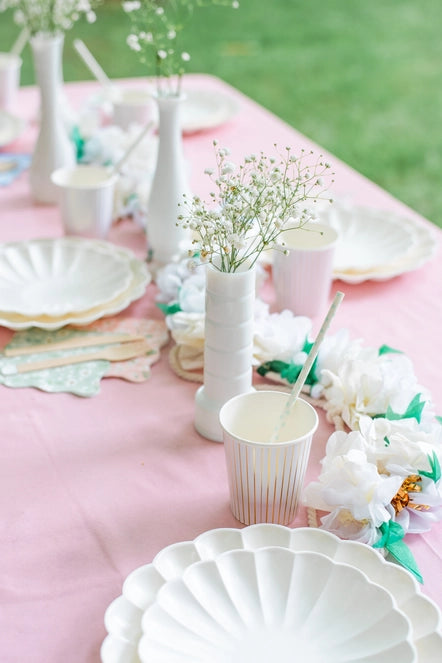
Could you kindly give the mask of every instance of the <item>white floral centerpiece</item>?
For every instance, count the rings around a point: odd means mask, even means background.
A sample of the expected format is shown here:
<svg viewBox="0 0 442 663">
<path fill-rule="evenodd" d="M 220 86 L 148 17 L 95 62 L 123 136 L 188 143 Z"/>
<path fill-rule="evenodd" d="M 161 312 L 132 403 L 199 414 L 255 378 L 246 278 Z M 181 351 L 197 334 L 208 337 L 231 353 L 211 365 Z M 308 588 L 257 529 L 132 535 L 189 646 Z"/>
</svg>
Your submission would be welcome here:
<svg viewBox="0 0 442 663">
<path fill-rule="evenodd" d="M 89 23 L 95 22 L 96 16 L 94 9 L 100 4 L 102 0 L 0 0 L 0 12 L 10 9 L 14 10 L 14 19 L 16 23 L 26 29 L 30 37 L 39 34 L 51 35 L 63 33 L 72 28 L 75 22 L 84 16 Z"/>
<path fill-rule="evenodd" d="M 251 390 L 253 354 L 253 323 L 256 294 L 256 266 L 259 256 L 265 251 L 280 246 L 280 237 L 286 230 L 303 227 L 313 216 L 305 201 L 317 200 L 325 195 L 324 176 L 330 172 L 330 165 L 321 158 L 303 151 L 297 157 L 288 146 L 281 151 L 275 144 L 273 155 L 268 156 L 262 152 L 248 156 L 237 166 L 230 158 L 230 151 L 214 142 L 216 168 L 205 170 L 215 186 L 206 203 L 198 196 L 185 196 L 177 222 L 194 235 L 193 243 L 199 260 L 206 265 L 204 325 L 204 383 L 196 395 L 195 428 L 204 436 L 215 441 L 222 441 L 222 433 L 219 421 L 219 411 L 228 399 Z M 197 347 L 198 322 L 195 318 L 194 340 Z M 198 302 L 198 283 L 194 282 L 194 300 Z"/>
</svg>

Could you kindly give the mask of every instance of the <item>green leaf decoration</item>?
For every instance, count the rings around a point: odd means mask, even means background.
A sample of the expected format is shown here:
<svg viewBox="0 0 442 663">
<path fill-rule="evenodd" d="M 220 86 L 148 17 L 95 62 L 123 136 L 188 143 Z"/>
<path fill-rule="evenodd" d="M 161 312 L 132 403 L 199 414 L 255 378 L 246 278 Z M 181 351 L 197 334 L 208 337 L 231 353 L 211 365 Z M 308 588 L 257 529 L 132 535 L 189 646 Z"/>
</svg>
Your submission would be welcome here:
<svg viewBox="0 0 442 663">
<path fill-rule="evenodd" d="M 435 417 L 438 422 L 442 425 L 442 416 L 438 416 L 438 415 Z"/>
<path fill-rule="evenodd" d="M 176 313 L 182 311 L 178 302 L 173 302 L 172 304 L 156 303 L 157 307 L 167 316 L 168 315 L 172 315 Z"/>
<path fill-rule="evenodd" d="M 423 409 L 425 405 L 426 401 L 420 401 L 422 394 L 417 394 L 411 401 L 406 409 L 405 413 L 401 414 L 394 412 L 389 405 L 385 414 L 385 418 L 389 420 L 397 420 L 411 418 L 415 418 L 418 423 L 420 423 Z"/>
<path fill-rule="evenodd" d="M 390 520 L 380 525 L 381 537 L 373 546 L 373 548 L 385 548 L 392 557 L 400 564 L 414 575 L 419 582 L 423 584 L 423 578 L 416 563 L 411 551 L 407 545 L 403 540 L 405 534 L 404 530 L 400 524 Z"/>
<path fill-rule="evenodd" d="M 432 479 L 436 484 L 441 478 L 441 469 L 439 460 L 434 450 L 432 457 L 428 456 L 427 455 L 431 469 L 430 472 L 419 470 L 418 471 L 419 474 L 426 477 Z"/>
<path fill-rule="evenodd" d="M 317 366 L 317 356 L 313 363 L 306 380 L 306 384 L 313 385 L 319 381 L 319 377 L 316 372 Z M 314 342 L 311 342 L 306 339 L 303 346 L 302 351 L 308 355 L 310 351 L 314 344 Z"/>
<path fill-rule="evenodd" d="M 270 372 L 277 373 L 290 384 L 294 384 L 302 369 L 302 365 L 300 364 L 287 363 L 279 360 L 271 360 L 273 361 L 266 362 L 260 365 L 257 369 L 257 373 L 262 376 L 264 376 Z M 318 381 L 314 374 L 315 363 L 314 363 L 306 379 L 306 384 L 310 385 L 314 384 Z"/>
<path fill-rule="evenodd" d="M 379 356 L 390 353 L 394 353 L 403 354 L 402 351 L 393 348 L 385 344 L 379 348 L 378 352 Z"/>
<path fill-rule="evenodd" d="M 74 144 L 76 151 L 76 158 L 77 162 L 80 162 L 84 155 L 84 148 L 85 142 L 80 133 L 78 126 L 74 126 L 71 132 L 70 138 Z"/>
<path fill-rule="evenodd" d="M 285 379 L 290 383 L 294 383 L 300 372 L 302 367 L 298 365 L 293 364 L 289 364 L 285 362 L 278 360 L 271 360 L 273 361 L 266 362 L 258 367 L 257 372 L 259 375 L 264 376 L 269 372 L 277 373 L 281 375 L 281 377 Z"/>
</svg>

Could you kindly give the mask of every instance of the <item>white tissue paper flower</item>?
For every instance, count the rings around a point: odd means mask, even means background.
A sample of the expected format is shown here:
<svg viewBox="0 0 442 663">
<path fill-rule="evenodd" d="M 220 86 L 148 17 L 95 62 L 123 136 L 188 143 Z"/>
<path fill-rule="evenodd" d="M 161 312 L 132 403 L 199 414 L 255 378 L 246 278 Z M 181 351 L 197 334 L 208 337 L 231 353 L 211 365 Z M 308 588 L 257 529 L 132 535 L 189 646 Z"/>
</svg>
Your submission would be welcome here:
<svg viewBox="0 0 442 663">
<path fill-rule="evenodd" d="M 307 338 L 311 332 L 312 324 L 310 318 L 299 316 L 294 316 L 291 311 L 285 310 L 280 313 L 270 314 L 268 305 L 261 301 L 256 304 L 255 311 L 254 354 L 255 363 L 259 364 L 276 359 L 290 363 L 295 355 L 301 351 Z"/>
<path fill-rule="evenodd" d="M 404 355 L 397 353 L 380 355 L 374 350 L 367 349 L 362 358 L 351 359 L 345 362 L 334 372 L 324 369 L 322 375 L 327 385 L 323 391 L 326 402 L 326 408 L 330 419 L 339 414 L 350 428 L 355 429 L 361 416 L 366 415 L 373 416 L 385 414 L 389 407 L 398 413 L 405 412 L 410 402 L 417 394 L 417 383 L 410 360 Z"/>
<path fill-rule="evenodd" d="M 368 461 L 367 455 L 362 448 L 347 448 L 351 444 L 345 433 L 337 432 L 332 435 L 327 445 L 326 457 L 323 462 L 324 468 L 321 472 L 318 482 L 313 482 L 307 486 L 305 493 L 305 501 L 307 505 L 325 511 L 333 511 L 338 508 L 347 509 L 358 522 L 366 520 L 372 523 L 374 527 L 378 527 L 384 522 L 390 519 L 390 512 L 386 509 L 402 484 L 402 478 L 397 476 L 387 476 L 379 474 L 376 465 Z M 342 453 L 338 455 L 331 455 L 340 446 Z M 363 447 L 365 442 L 361 439 L 356 442 L 359 447 Z M 359 434 L 354 432 L 349 434 L 354 440 Z"/>
<path fill-rule="evenodd" d="M 203 351 L 204 347 L 204 313 L 186 312 L 181 311 L 166 317 L 166 323 L 171 332 L 172 337 L 177 345 L 189 346 L 196 349 Z"/>
</svg>

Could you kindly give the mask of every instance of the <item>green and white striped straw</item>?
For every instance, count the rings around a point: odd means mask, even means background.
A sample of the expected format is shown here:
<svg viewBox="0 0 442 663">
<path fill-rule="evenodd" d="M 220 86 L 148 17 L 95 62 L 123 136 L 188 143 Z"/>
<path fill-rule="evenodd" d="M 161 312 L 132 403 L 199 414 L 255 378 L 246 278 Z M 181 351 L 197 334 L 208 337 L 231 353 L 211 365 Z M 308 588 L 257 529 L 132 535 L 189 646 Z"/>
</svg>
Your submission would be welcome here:
<svg viewBox="0 0 442 663">
<path fill-rule="evenodd" d="M 309 353 L 301 371 L 293 387 L 288 399 L 275 428 L 270 441 L 272 443 L 276 442 L 281 430 L 285 425 L 291 410 L 301 391 L 307 377 L 315 360 L 322 342 L 333 318 L 341 302 L 344 297 L 344 293 L 338 291 L 335 296 L 314 343 Z"/>
</svg>

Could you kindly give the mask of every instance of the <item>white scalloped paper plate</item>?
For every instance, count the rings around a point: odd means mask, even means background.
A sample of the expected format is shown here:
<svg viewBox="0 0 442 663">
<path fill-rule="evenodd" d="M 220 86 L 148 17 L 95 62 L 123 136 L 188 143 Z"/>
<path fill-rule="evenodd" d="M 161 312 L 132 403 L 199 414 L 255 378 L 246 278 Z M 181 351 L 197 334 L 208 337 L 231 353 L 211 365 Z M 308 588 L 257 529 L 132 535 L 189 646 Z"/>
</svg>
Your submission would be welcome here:
<svg viewBox="0 0 442 663">
<path fill-rule="evenodd" d="M 15 330 L 21 330 L 36 327 L 47 330 L 54 330 L 59 329 L 69 324 L 86 325 L 101 318 L 119 313 L 144 294 L 147 286 L 151 280 L 151 276 L 145 263 L 135 258 L 132 252 L 126 249 L 114 247 L 116 252 L 127 259 L 130 272 L 130 280 L 125 290 L 112 299 L 103 304 L 78 313 L 70 313 L 60 316 L 25 316 L 18 314 L 0 312 L 0 325 Z"/>
<path fill-rule="evenodd" d="M 138 653 L 142 663 L 265 663 L 271 660 L 282 663 L 292 661 L 294 651 L 297 659 L 317 663 L 367 663 L 385 663 L 386 655 L 406 663 L 415 663 L 416 652 L 411 640 L 411 623 L 396 606 L 389 592 L 368 580 L 367 576 L 352 566 L 340 563 L 322 554 L 309 551 L 295 551 L 279 547 L 268 547 L 257 550 L 231 550 L 212 560 L 201 561 L 188 567 L 180 578 L 169 581 L 160 589 L 154 602 L 144 613 L 142 619 L 143 634 L 140 640 Z"/>
<path fill-rule="evenodd" d="M 157 554 L 152 563 L 139 567 L 128 576 L 123 585 L 123 593 L 110 604 L 105 614 L 105 624 L 108 634 L 101 647 L 101 663 L 139 663 L 138 646 L 142 633 L 141 622 L 144 611 L 155 601 L 158 591 L 167 581 L 181 577 L 189 566 L 203 560 L 215 560 L 219 555 L 232 550 L 257 550 L 271 546 L 277 546 L 296 551 L 308 551 L 320 553 L 338 562 L 351 565 L 363 572 L 371 582 L 379 585 L 388 591 L 396 602 L 397 606 L 410 620 L 412 631 L 412 639 L 418 654 L 417 663 L 436 663 L 442 660 L 442 616 L 438 607 L 428 598 L 423 595 L 416 580 L 402 567 L 384 560 L 378 552 L 366 545 L 350 541 L 343 541 L 329 532 L 309 527 L 294 529 L 274 524 L 258 524 L 241 529 L 229 528 L 217 529 L 206 532 L 192 541 L 177 543 L 167 547 Z"/>
<path fill-rule="evenodd" d="M 181 110 L 181 120 L 182 130 L 184 134 L 190 134 L 198 131 L 211 129 L 220 126 L 230 120 L 239 111 L 239 104 L 229 96 L 219 91 L 204 89 L 185 89 L 184 93 L 186 97 Z"/>
<path fill-rule="evenodd" d="M 112 244 L 77 238 L 40 239 L 0 244 L 0 311 L 28 316 L 37 316 L 46 315 L 55 316 L 83 312 L 113 299 L 127 289 L 131 279 L 131 271 L 128 258 L 125 254 L 118 253 Z"/>
<path fill-rule="evenodd" d="M 340 240 L 334 262 L 334 278 L 350 283 L 359 283 L 369 280 L 382 281 L 419 268 L 435 254 L 437 246 L 434 232 L 426 225 L 411 218 L 376 209 L 338 206 L 333 212 L 329 211 L 327 220 L 340 234 Z"/>
</svg>

